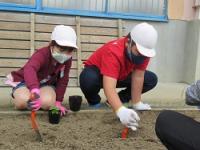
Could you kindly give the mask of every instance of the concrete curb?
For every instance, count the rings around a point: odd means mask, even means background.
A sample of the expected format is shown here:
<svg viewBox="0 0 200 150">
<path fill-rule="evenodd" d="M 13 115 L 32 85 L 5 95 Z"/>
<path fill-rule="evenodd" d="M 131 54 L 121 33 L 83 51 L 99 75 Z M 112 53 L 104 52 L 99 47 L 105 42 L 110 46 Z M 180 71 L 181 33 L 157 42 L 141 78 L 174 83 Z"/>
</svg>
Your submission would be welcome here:
<svg viewBox="0 0 200 150">
<path fill-rule="evenodd" d="M 68 112 L 68 113 L 65 117 L 68 115 L 74 114 L 85 113 L 94 113 L 92 112 L 99 113 L 110 113 L 114 112 L 110 109 L 104 109 L 96 110 L 98 109 L 94 110 L 94 109 L 92 110 L 81 110 L 78 112 L 71 112 L 73 111 Z M 155 112 L 165 110 L 182 111 L 199 111 L 199 109 L 195 108 L 154 108 L 151 110 L 149 111 L 157 111 Z M 29 111 L 23 111 L 11 110 L 9 111 L 0 111 L 0 115 L 30 115 L 31 112 Z M 37 111 L 37 115 L 45 115 L 49 112 L 45 111 Z M 149 112 L 147 111 L 137 111 L 140 113 L 145 112 Z"/>
<path fill-rule="evenodd" d="M 0 115 L 28 115 L 32 112 L 30 111 L 23 111 L 11 110 L 9 111 L 0 111 Z M 71 114 L 86 113 L 98 112 L 99 113 L 112 112 L 112 110 L 106 109 L 105 110 L 103 109 L 99 110 L 80 110 L 79 112 L 75 112 L 69 111 L 66 116 Z M 48 111 L 37 111 L 37 115 L 43 115 L 48 113 Z"/>
</svg>

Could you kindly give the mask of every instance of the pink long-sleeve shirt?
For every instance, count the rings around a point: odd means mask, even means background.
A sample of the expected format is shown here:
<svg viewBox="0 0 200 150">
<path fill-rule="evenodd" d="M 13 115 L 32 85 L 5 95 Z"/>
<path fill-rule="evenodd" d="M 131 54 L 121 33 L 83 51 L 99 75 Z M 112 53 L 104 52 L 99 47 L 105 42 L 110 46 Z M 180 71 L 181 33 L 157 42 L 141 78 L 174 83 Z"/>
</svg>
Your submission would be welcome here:
<svg viewBox="0 0 200 150">
<path fill-rule="evenodd" d="M 56 99 L 58 101 L 63 101 L 64 95 L 65 92 L 68 84 L 69 78 L 69 71 L 71 67 L 72 61 L 72 59 L 71 59 L 67 61 L 63 64 L 58 63 L 52 56 L 51 52 L 50 47 L 45 47 L 40 49 L 39 49 L 35 52 L 24 66 L 20 69 L 16 71 L 11 72 L 12 76 L 13 76 L 14 82 L 19 82 L 24 81 L 27 87 L 31 90 L 35 88 L 39 88 L 41 84 L 50 85 L 55 85 Z"/>
</svg>

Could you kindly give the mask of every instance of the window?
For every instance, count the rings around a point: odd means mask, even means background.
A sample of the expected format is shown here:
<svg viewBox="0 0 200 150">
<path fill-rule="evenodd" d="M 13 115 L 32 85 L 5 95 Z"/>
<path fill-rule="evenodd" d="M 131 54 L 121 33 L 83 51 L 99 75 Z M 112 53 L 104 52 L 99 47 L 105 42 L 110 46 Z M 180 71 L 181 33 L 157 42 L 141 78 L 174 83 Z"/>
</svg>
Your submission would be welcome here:
<svg viewBox="0 0 200 150">
<path fill-rule="evenodd" d="M 26 11 L 44 13 L 51 13 L 84 16 L 105 17 L 112 18 L 133 19 L 144 20 L 167 21 L 167 0 L 0 0 L 0 9 L 3 10 L 7 10 Z M 25 6 L 27 6 L 30 5 L 35 9 L 26 8 Z M 22 7 L 23 5 L 24 7 L 20 9 L 19 7 Z"/>
<path fill-rule="evenodd" d="M 6 3 L 9 5 L 10 2 L 10 4 L 14 4 L 27 5 L 35 5 L 35 0 L 0 0 L 0 3 L 3 3 L 1 4 Z"/>
</svg>

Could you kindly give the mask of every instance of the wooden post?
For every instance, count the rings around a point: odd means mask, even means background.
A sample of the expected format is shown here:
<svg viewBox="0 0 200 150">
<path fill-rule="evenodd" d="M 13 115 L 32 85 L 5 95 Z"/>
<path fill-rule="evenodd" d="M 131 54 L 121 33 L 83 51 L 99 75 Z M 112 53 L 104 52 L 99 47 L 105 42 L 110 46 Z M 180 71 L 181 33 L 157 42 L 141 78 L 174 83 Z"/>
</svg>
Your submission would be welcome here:
<svg viewBox="0 0 200 150">
<path fill-rule="evenodd" d="M 78 82 L 77 83 L 78 85 L 76 86 L 79 86 L 79 76 L 82 70 L 82 59 L 81 55 L 82 57 L 81 52 L 81 42 L 80 35 L 81 37 L 80 30 L 80 17 L 78 16 L 76 16 L 76 27 L 77 41 L 77 45 L 79 49 L 77 51 L 77 78 Z"/>
<path fill-rule="evenodd" d="M 119 38 L 123 36 L 122 29 L 123 28 L 122 21 L 121 19 L 118 19 L 118 36 Z"/>
<path fill-rule="evenodd" d="M 30 27 L 30 56 L 34 53 L 35 49 L 35 14 L 33 13 L 31 13 L 30 16 L 31 17 L 30 22 L 31 26 Z"/>
</svg>

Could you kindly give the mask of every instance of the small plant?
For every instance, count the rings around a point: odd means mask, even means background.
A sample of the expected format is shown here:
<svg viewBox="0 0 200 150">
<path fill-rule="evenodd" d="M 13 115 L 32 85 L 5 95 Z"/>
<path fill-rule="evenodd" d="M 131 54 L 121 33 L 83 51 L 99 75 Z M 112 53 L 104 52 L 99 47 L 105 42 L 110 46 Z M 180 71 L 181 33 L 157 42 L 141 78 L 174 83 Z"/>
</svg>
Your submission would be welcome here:
<svg viewBox="0 0 200 150">
<path fill-rule="evenodd" d="M 49 122 L 53 124 L 58 124 L 60 120 L 60 109 L 58 107 L 54 106 L 52 106 L 49 110 L 49 114 L 48 112 L 49 118 Z"/>
<path fill-rule="evenodd" d="M 52 106 L 50 109 L 51 113 L 54 114 L 59 114 L 60 112 L 59 108 L 55 106 Z"/>
</svg>

